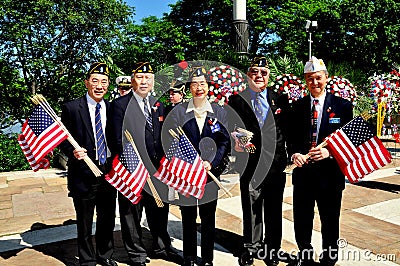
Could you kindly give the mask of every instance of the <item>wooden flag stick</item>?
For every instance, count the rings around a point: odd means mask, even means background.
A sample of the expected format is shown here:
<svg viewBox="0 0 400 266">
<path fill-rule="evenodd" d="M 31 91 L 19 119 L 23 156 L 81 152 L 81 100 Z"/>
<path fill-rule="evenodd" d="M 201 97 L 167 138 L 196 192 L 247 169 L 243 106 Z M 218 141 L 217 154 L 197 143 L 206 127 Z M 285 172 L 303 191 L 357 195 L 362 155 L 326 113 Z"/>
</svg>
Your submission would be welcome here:
<svg viewBox="0 0 400 266">
<path fill-rule="evenodd" d="M 369 114 L 368 111 L 364 111 L 359 115 L 362 119 L 367 120 L 373 116 L 374 115 Z M 290 164 L 292 165 L 287 166 L 284 171 L 286 173 L 292 172 L 297 166 L 294 164 Z M 326 139 L 315 148 L 324 148 L 326 145 L 327 147 L 327 139 Z M 340 128 L 342 128 L 350 123 L 355 119 L 358 117 L 359 116 L 357 116 L 343 126 Z M 307 154 L 306 157 L 307 160 L 310 156 L 310 154 Z"/>
<path fill-rule="evenodd" d="M 150 175 L 148 175 L 146 179 L 147 182 L 153 195 L 155 200 L 158 207 L 162 207 L 164 206 L 163 202 L 160 197 L 150 177 Z M 142 161 L 141 157 L 134 142 L 133 138 L 127 129 L 124 132 L 127 139 L 131 144 L 135 151 L 140 161 Z"/>
<path fill-rule="evenodd" d="M 230 197 L 232 197 L 232 195 L 221 183 L 218 179 L 218 178 L 215 177 L 214 174 L 210 173 L 212 172 L 207 170 L 207 172 L 209 175 L 218 186 L 220 188 Z M 180 127 L 178 127 L 177 130 L 181 135 L 185 135 L 185 134 L 182 128 Z"/>
<path fill-rule="evenodd" d="M 75 140 L 61 121 L 60 119 L 48 103 L 46 99 L 42 95 L 38 94 L 40 95 L 35 95 L 31 97 L 31 99 L 35 105 L 40 105 L 46 112 L 61 128 L 68 136 L 67 140 L 68 140 L 75 149 L 81 148 L 80 146 Z M 83 159 L 94 174 L 97 177 L 99 177 L 103 174 L 88 156 L 85 156 Z"/>
</svg>

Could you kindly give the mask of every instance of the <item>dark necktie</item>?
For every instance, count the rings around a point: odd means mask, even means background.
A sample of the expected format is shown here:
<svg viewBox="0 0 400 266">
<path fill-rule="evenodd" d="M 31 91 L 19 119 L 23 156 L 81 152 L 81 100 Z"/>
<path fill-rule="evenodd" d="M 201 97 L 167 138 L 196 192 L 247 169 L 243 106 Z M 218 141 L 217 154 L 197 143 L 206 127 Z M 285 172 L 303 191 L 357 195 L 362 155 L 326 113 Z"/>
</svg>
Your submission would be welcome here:
<svg viewBox="0 0 400 266">
<path fill-rule="evenodd" d="M 97 103 L 95 113 L 95 128 L 96 132 L 97 150 L 98 160 L 101 166 L 102 165 L 106 162 L 106 145 L 104 136 L 103 131 L 101 119 L 100 108 L 101 108 L 100 103 Z"/>
<path fill-rule="evenodd" d="M 316 110 L 316 106 L 320 100 L 314 98 L 313 103 L 311 110 L 311 130 L 310 134 L 311 138 L 310 137 L 311 143 L 311 148 L 316 147 L 317 137 L 317 133 L 318 111 Z"/>
<path fill-rule="evenodd" d="M 150 127 L 150 128 L 154 128 L 153 127 L 151 115 L 148 108 L 147 103 L 147 99 L 145 98 L 143 99 L 144 107 L 144 112 L 146 120 Z"/>
</svg>

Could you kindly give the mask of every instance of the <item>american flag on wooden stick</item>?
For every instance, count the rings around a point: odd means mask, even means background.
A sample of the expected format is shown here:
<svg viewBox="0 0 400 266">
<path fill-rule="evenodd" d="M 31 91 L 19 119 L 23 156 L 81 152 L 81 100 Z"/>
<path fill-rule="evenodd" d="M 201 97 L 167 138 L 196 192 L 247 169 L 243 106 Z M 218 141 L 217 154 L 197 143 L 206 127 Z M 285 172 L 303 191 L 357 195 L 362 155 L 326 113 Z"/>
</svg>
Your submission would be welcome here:
<svg viewBox="0 0 400 266">
<path fill-rule="evenodd" d="M 199 155 L 185 134 L 181 134 L 179 137 L 178 146 L 176 148 L 168 166 L 168 171 L 192 185 L 200 189 L 204 190 L 205 185 L 207 181 L 207 173 L 203 165 L 203 162 Z"/>
<path fill-rule="evenodd" d="M 351 183 L 357 182 L 366 175 L 390 163 L 392 159 L 390 153 L 384 146 L 379 138 L 374 135 L 367 122 L 362 117 L 356 117 L 351 121 L 340 129 L 328 136 L 325 140 L 327 144 L 327 148 L 337 161 L 341 170 Z"/>
<path fill-rule="evenodd" d="M 40 169 L 47 169 L 50 165 L 49 161 L 44 157 L 49 153 L 64 140 L 68 138 L 67 134 L 53 118 L 38 104 L 33 110 L 30 116 L 22 126 L 22 132 L 18 137 L 18 141 L 30 165 L 34 171 L 38 171 Z"/>
<path fill-rule="evenodd" d="M 137 204 L 141 198 L 141 192 L 145 184 L 147 178 L 149 174 L 143 163 L 138 156 L 135 151 L 131 143 L 127 143 L 124 147 L 122 154 L 120 156 L 118 155 L 113 159 L 111 171 L 105 176 L 106 180 L 134 204 Z"/>
<path fill-rule="evenodd" d="M 173 188 L 183 195 L 189 197 L 187 196 L 191 195 L 199 199 L 201 199 L 204 193 L 204 189 L 199 188 L 190 184 L 184 179 L 180 178 L 173 174 L 168 170 L 170 161 L 174 154 L 176 149 L 179 148 L 179 141 L 174 138 L 170 147 L 167 151 L 164 157 L 162 158 L 159 169 L 155 175 L 158 179 L 169 186 Z"/>
</svg>

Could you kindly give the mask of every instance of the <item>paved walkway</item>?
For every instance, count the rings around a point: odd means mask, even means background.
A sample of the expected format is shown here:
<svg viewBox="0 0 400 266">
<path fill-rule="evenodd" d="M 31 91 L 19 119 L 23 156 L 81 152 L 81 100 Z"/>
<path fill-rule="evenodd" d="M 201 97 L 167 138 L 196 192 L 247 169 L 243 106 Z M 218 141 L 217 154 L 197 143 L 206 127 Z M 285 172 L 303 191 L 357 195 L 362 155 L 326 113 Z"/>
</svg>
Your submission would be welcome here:
<svg viewBox="0 0 400 266">
<path fill-rule="evenodd" d="M 57 169 L 48 169 L 37 172 L 27 171 L 0 173 L 0 265 L 76 265 L 76 234 L 74 209 L 71 200 L 67 195 L 65 171 Z M 357 185 L 347 184 L 344 194 L 341 219 L 341 232 L 339 265 L 400 265 L 400 174 L 393 165 L 368 176 Z M 237 265 L 237 257 L 240 251 L 242 224 L 238 179 L 237 175 L 225 175 L 221 181 L 229 188 L 234 197 L 228 198 L 223 194 L 218 202 L 215 254 L 215 265 Z M 282 248 L 292 253 L 297 252 L 294 238 L 292 212 L 292 195 L 291 176 L 288 175 L 284 198 L 284 238 Z M 169 228 L 173 243 L 177 249 L 182 250 L 182 234 L 179 208 L 171 205 Z M 117 216 L 115 234 L 115 257 L 119 265 L 125 265 L 127 257 L 121 241 L 119 221 Z M 319 254 L 321 245 L 320 224 L 316 218 L 313 235 L 314 246 Z M 145 244 L 150 244 L 150 238 L 145 219 L 143 221 Z M 176 264 L 160 260 L 151 260 L 149 266 Z M 255 266 L 264 265 L 262 261 L 256 260 Z"/>
</svg>

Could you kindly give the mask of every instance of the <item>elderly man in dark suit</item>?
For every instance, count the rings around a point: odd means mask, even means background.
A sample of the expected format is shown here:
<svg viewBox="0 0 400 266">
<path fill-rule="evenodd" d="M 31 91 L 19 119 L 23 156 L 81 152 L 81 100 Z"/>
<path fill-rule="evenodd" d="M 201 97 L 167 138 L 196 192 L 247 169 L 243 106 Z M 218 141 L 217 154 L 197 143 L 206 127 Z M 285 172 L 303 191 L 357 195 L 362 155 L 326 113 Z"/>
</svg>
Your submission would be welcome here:
<svg viewBox="0 0 400 266">
<path fill-rule="evenodd" d="M 299 265 L 314 265 L 314 252 L 311 243 L 315 203 L 317 203 L 321 224 L 322 243 L 323 251 L 320 258 L 320 265 L 334 265 L 338 259 L 339 220 L 342 194 L 345 184 L 345 178 L 336 162 L 330 155 L 327 149 L 319 145 L 327 136 L 346 124 L 352 119 L 352 106 L 350 102 L 326 92 L 328 73 L 324 62 L 320 59 L 313 57 L 306 64 L 304 70 L 306 83 L 310 94 L 297 102 L 294 106 L 291 118 L 291 130 L 290 145 L 293 152 L 291 160 L 297 167 L 293 172 L 293 180 L 294 190 L 293 199 L 295 236 L 299 251 Z"/>
<path fill-rule="evenodd" d="M 133 91 L 124 96 L 118 98 L 112 102 L 109 114 L 109 122 L 107 126 L 107 139 L 110 144 L 110 148 L 113 156 L 122 153 L 124 145 L 127 141 L 123 134 L 123 130 L 128 130 L 132 136 L 138 149 L 140 155 L 146 167 L 150 174 L 155 173 L 158 168 L 164 153 L 161 144 L 161 128 L 164 118 L 164 108 L 162 104 L 150 95 L 154 85 L 154 73 L 151 66 L 148 62 L 140 62 L 134 65 L 131 82 Z M 128 253 L 131 265 L 145 265 L 147 253 L 142 241 L 142 234 L 140 222 L 142 213 L 143 206 L 144 206 L 148 223 L 153 240 L 152 248 L 153 252 L 152 257 L 181 262 L 182 259 L 171 246 L 171 240 L 167 228 L 169 208 L 169 204 L 165 202 L 163 207 L 158 207 L 147 185 L 142 192 L 142 198 L 140 202 L 134 205 L 119 192 L 118 197 L 122 235 L 125 247 Z M 166 202 L 168 191 L 167 186 L 156 179 L 152 178 L 154 184 L 161 198 Z"/>
<path fill-rule="evenodd" d="M 236 160 L 235 166 L 241 174 L 240 181 L 241 198 L 243 214 L 243 235 L 245 252 L 239 258 L 239 265 L 252 265 L 254 258 L 264 259 L 266 265 L 278 265 L 282 235 L 282 202 L 286 176 L 284 170 L 287 164 L 284 130 L 285 126 L 283 117 L 288 105 L 288 99 L 286 95 L 280 95 L 267 88 L 270 71 L 265 57 L 255 57 L 251 63 L 247 73 L 249 84 L 249 88 L 242 93 L 229 97 L 229 104 L 240 119 L 230 118 L 230 125 L 236 120 L 236 125 L 254 133 L 252 141 L 256 148 L 254 153 L 245 153 L 236 140 L 235 150 Z M 265 226 L 265 238 L 262 232 Z"/>
<path fill-rule="evenodd" d="M 96 265 L 96 261 L 102 265 L 117 266 L 116 262 L 111 258 L 113 251 L 113 232 L 115 221 L 116 190 L 103 177 L 96 177 L 83 160 L 87 155 L 105 175 L 110 170 L 109 163 L 110 152 L 107 147 L 104 134 L 106 123 L 106 116 L 109 104 L 103 97 L 108 90 L 109 82 L 109 72 L 106 64 L 97 62 L 91 65 L 85 80 L 87 91 L 86 95 L 63 105 L 61 120 L 73 137 L 82 148 L 75 149 L 69 142 L 64 141 L 61 146 L 62 150 L 68 157 L 68 184 L 69 194 L 73 199 L 76 214 L 78 237 L 78 252 L 80 265 Z M 91 237 L 94 211 L 95 207 L 97 212 L 96 231 L 95 237 L 96 241 L 96 253 L 94 249 Z"/>
</svg>

